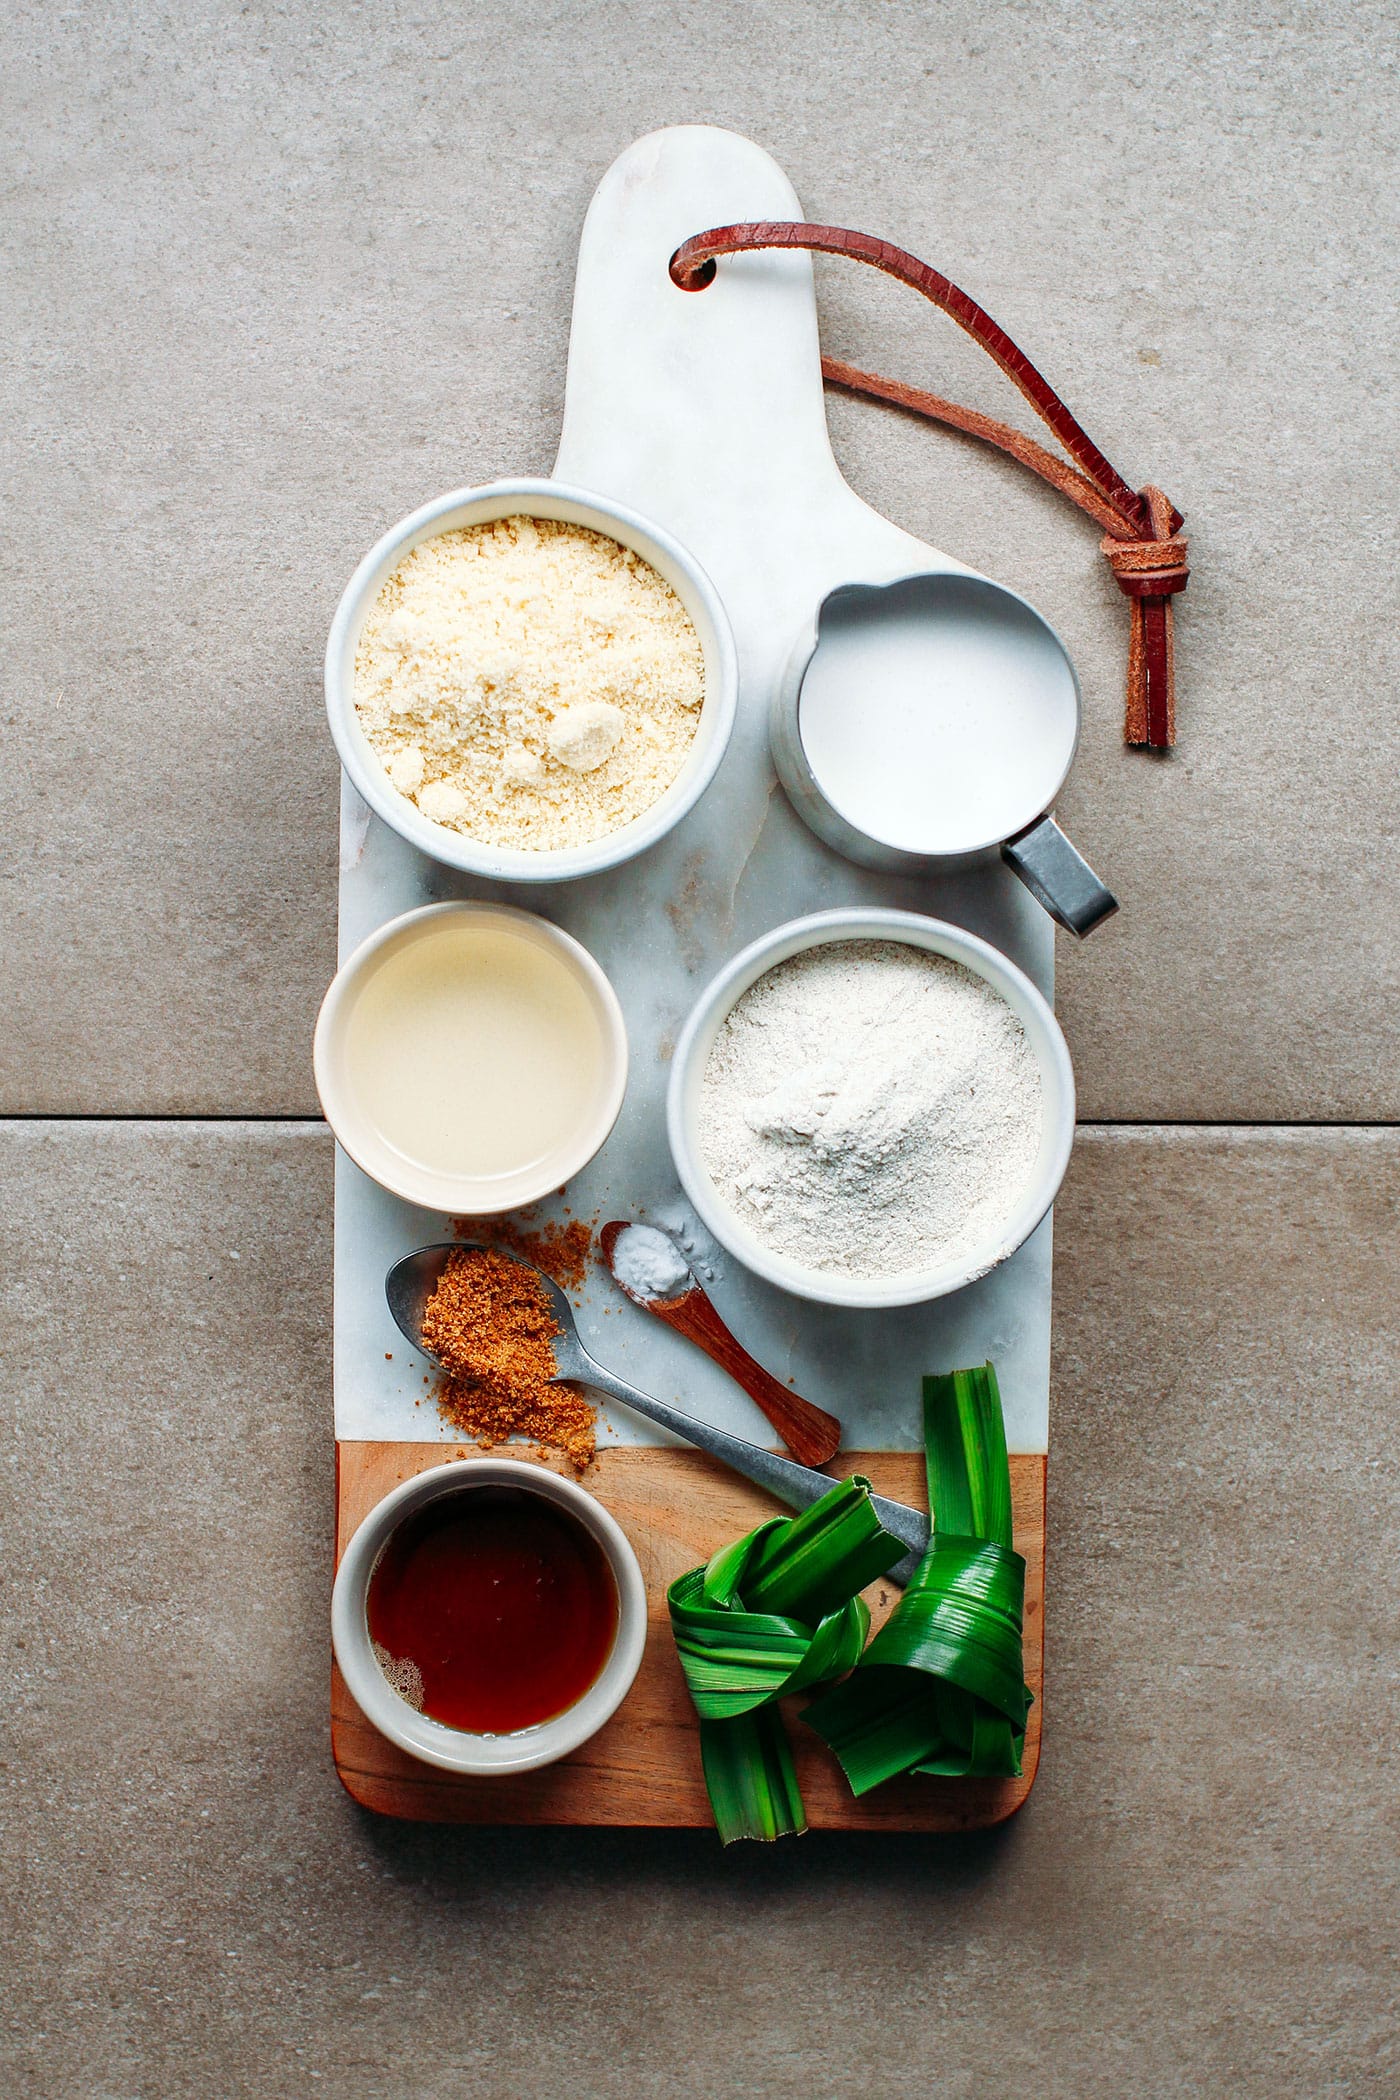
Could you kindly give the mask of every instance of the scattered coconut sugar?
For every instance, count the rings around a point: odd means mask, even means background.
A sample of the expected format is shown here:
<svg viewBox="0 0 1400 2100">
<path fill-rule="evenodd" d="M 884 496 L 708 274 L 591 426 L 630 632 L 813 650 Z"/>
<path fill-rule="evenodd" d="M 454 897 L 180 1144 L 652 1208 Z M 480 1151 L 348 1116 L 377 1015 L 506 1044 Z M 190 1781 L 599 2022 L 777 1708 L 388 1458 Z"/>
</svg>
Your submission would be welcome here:
<svg viewBox="0 0 1400 2100">
<path fill-rule="evenodd" d="M 445 1370 L 433 1392 L 443 1420 L 486 1450 L 513 1436 L 532 1439 L 562 1451 L 580 1474 L 592 1462 L 596 1442 L 596 1411 L 582 1393 L 572 1386 L 554 1383 L 558 1367 L 552 1343 L 561 1331 L 545 1286 L 535 1272 L 508 1254 L 481 1246 L 453 1250 L 421 1312 L 423 1343 Z"/>
<path fill-rule="evenodd" d="M 643 557 L 606 536 L 576 525 L 518 516 L 433 536 L 412 549 L 390 573 L 366 620 L 356 655 L 355 704 L 361 725 L 394 787 L 431 821 L 485 844 L 539 851 L 585 845 L 624 827 L 651 806 L 679 775 L 695 737 L 704 695 L 704 661 L 696 630 L 675 592 Z"/>
<path fill-rule="evenodd" d="M 593 1247 L 593 1235 L 589 1222 L 567 1216 L 537 1224 L 529 1212 L 522 1216 L 453 1218 L 450 1222 L 453 1235 L 462 1240 L 488 1240 L 492 1245 L 519 1255 L 546 1273 L 565 1290 L 574 1291 L 583 1285 Z"/>
</svg>

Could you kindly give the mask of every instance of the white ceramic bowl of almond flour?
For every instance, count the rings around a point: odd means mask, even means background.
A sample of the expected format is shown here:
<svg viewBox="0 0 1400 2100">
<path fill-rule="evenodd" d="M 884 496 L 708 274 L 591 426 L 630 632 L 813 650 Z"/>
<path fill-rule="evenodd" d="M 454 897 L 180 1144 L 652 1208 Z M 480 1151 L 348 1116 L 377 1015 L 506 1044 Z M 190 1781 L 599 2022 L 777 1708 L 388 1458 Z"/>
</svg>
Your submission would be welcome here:
<svg viewBox="0 0 1400 2100">
<path fill-rule="evenodd" d="M 657 842 L 689 812 L 712 779 L 729 741 L 737 704 L 738 673 L 731 628 L 715 588 L 695 558 L 663 529 L 604 496 L 548 480 L 520 478 L 451 492 L 411 513 L 388 531 L 360 562 L 341 599 L 330 630 L 325 661 L 325 691 L 329 725 L 344 769 L 368 807 L 412 845 L 441 863 L 501 882 L 559 881 L 589 876 L 632 858 Z M 618 542 L 644 558 L 676 595 L 695 629 L 704 662 L 704 695 L 694 739 L 679 773 L 651 805 L 618 829 L 585 844 L 538 850 L 490 844 L 430 819 L 394 786 L 358 718 L 355 693 L 356 656 L 362 629 L 387 579 L 414 547 L 435 536 L 519 515 L 580 526 Z"/>
<path fill-rule="evenodd" d="M 817 913 L 778 927 L 736 956 L 703 993 L 687 1021 L 675 1054 L 668 1099 L 668 1135 L 684 1192 L 711 1233 L 735 1258 L 764 1279 L 805 1299 L 874 1310 L 922 1302 L 953 1293 L 997 1266 L 1021 1246 L 1050 1210 L 1068 1165 L 1075 1127 L 1075 1092 L 1068 1047 L 1050 1006 L 1028 977 L 990 944 L 946 922 L 892 909 L 865 907 Z M 724 1186 L 709 1162 L 732 1157 L 715 1138 L 716 1120 L 741 1137 L 755 1112 L 752 1099 L 726 1103 L 705 1076 L 728 1017 L 762 979 L 799 955 L 844 946 L 825 974 L 839 995 L 850 944 L 893 943 L 961 966 L 977 983 L 954 978 L 974 1024 L 988 1023 L 997 1054 L 974 1050 L 962 1084 L 970 1102 L 964 1131 L 955 1099 L 940 1110 L 948 1122 L 946 1209 L 968 1191 L 967 1229 L 933 1236 L 934 1259 L 909 1258 L 910 1222 L 923 1192 L 911 1184 L 908 1204 L 897 1180 L 866 1239 L 861 1206 L 876 1200 L 887 1162 L 868 1175 L 858 1148 L 835 1165 L 830 1207 L 825 1213 L 833 1243 L 876 1249 L 867 1267 L 819 1265 L 765 1241 L 748 1190 Z M 920 1090 L 935 1061 L 917 1049 L 892 1076 L 886 1108 L 904 1101 L 912 1143 L 922 1143 Z M 793 1035 L 760 1048 L 780 1086 L 824 1055 L 822 1041 Z M 988 1065 L 988 1080 L 1007 1088 L 1004 1114 L 974 1102 L 978 1053 Z M 764 1221 L 792 1246 L 800 1235 L 784 1228 L 782 1187 L 775 1201 L 770 1185 L 763 1191 Z M 951 973 L 912 969 L 912 958 L 876 956 L 877 964 L 910 965 L 905 975 L 949 981 Z M 881 1250 L 898 1246 L 899 1265 L 883 1266 Z M 943 1171 L 942 1154 L 934 1147 L 933 1172 Z M 1004 1156 L 1015 1161 L 1003 1186 Z M 881 1128 L 900 1124 L 886 1113 Z M 766 1129 L 762 1099 L 757 1120 Z"/>
</svg>

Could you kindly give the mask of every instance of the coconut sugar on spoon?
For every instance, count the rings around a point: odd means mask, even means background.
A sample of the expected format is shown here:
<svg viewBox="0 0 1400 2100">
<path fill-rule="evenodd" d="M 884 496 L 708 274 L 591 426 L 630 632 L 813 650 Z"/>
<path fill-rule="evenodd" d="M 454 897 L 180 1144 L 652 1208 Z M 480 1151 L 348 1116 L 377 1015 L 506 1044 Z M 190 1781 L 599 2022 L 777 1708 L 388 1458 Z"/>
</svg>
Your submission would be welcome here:
<svg viewBox="0 0 1400 2100">
<path fill-rule="evenodd" d="M 422 1312 L 422 1339 L 449 1374 L 439 1382 L 435 1395 L 442 1417 L 465 1437 L 488 1449 L 514 1435 L 559 1449 L 581 1474 L 592 1461 L 596 1451 L 596 1411 L 581 1393 L 569 1386 L 550 1383 L 558 1368 L 552 1343 L 561 1331 L 544 1287 L 534 1272 L 506 1254 L 469 1246 L 452 1253 Z"/>
</svg>

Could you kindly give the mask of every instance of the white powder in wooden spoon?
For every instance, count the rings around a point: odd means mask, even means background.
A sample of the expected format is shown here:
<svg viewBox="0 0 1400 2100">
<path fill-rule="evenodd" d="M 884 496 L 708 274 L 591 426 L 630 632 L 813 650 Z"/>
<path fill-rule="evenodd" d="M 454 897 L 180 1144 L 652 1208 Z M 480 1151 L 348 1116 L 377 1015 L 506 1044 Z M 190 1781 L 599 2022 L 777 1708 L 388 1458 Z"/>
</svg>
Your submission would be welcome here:
<svg viewBox="0 0 1400 2100">
<path fill-rule="evenodd" d="M 698 1121 L 701 1156 L 720 1193 L 766 1246 L 809 1268 L 874 1279 L 964 1258 L 997 1234 L 1030 1180 L 1042 1136 L 1042 1088 L 1037 1060 L 1018 1017 L 988 981 L 958 963 L 896 941 L 871 940 L 817 946 L 772 969 L 739 1001 L 719 1031 L 704 1073 Z"/>
<path fill-rule="evenodd" d="M 691 1286 L 695 1279 L 683 1254 L 667 1234 L 647 1224 L 630 1224 L 618 1235 L 611 1257 L 612 1272 L 621 1287 L 635 1298 L 648 1302 L 673 1298 Z"/>
</svg>

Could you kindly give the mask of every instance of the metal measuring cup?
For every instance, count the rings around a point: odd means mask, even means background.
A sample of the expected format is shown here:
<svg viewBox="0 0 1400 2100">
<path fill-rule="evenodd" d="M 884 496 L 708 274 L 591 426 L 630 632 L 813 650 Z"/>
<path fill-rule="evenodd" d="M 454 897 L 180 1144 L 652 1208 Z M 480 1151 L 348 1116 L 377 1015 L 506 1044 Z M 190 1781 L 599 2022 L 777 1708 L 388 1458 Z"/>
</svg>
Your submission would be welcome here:
<svg viewBox="0 0 1400 2100">
<path fill-rule="evenodd" d="M 795 646 L 774 699 L 770 728 L 774 765 L 797 811 L 816 834 L 850 860 L 891 873 L 949 871 L 1000 855 L 1058 922 L 1080 937 L 1118 908 L 1115 899 L 1049 814 L 1074 755 L 1080 723 L 1080 688 L 1068 653 L 1050 625 L 1019 595 L 969 571 L 926 571 L 883 584 L 846 583 L 828 593 Z"/>
</svg>

